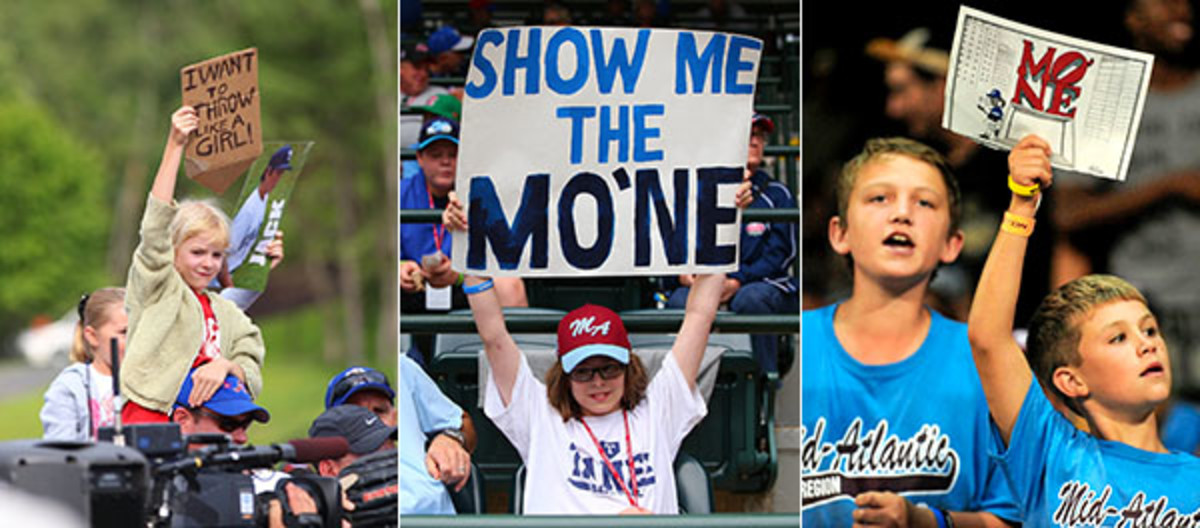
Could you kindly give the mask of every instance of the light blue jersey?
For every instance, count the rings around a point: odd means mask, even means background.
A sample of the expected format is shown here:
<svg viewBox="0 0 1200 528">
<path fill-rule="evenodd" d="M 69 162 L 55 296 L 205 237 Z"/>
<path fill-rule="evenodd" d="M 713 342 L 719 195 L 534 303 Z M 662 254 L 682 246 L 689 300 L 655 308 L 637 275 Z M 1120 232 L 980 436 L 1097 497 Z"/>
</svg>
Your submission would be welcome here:
<svg viewBox="0 0 1200 528">
<path fill-rule="evenodd" d="M 952 321 L 933 311 L 930 329 L 919 349 L 908 358 L 886 365 L 864 365 L 849 355 L 834 335 L 833 316 L 841 303 L 802 313 L 803 394 L 802 461 L 801 494 L 804 526 L 851 526 L 855 495 L 865 491 L 894 491 L 914 503 L 954 511 L 986 511 L 1008 520 L 1020 520 L 1014 501 L 996 460 L 987 455 L 1001 446 L 989 421 L 989 412 L 968 343 L 965 324 Z"/>
<path fill-rule="evenodd" d="M 1013 430 L 1009 447 L 1003 458 L 1004 471 L 1008 474 L 1015 493 L 1026 514 L 1026 526 L 1082 527 L 1200 527 L 1200 458 L 1176 451 L 1164 454 L 1141 450 L 1120 442 L 1101 440 L 1076 428 L 1052 407 L 1036 379 L 1030 387 Z"/>
<path fill-rule="evenodd" d="M 400 458 L 399 470 L 401 514 L 456 514 L 448 489 L 443 483 L 429 475 L 425 462 L 425 444 L 427 435 L 445 428 L 462 428 L 462 410 L 441 392 L 433 380 L 411 358 L 401 355 L 400 360 L 400 381 L 397 393 L 397 405 L 399 409 L 399 431 L 398 435 Z"/>
</svg>

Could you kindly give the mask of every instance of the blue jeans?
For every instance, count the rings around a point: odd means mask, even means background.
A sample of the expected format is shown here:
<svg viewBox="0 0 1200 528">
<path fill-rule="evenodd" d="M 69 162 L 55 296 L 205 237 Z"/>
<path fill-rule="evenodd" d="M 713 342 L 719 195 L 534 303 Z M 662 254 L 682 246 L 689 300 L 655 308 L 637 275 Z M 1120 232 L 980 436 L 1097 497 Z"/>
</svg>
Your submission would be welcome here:
<svg viewBox="0 0 1200 528">
<path fill-rule="evenodd" d="M 740 314 L 758 314 L 799 313 L 799 293 L 787 293 L 765 282 L 744 283 L 729 301 L 729 308 L 734 312 Z M 778 352 L 779 336 L 775 334 L 751 334 L 752 352 L 764 373 L 778 373 Z M 679 287 L 671 293 L 667 304 L 668 308 L 685 308 L 689 287 Z"/>
</svg>

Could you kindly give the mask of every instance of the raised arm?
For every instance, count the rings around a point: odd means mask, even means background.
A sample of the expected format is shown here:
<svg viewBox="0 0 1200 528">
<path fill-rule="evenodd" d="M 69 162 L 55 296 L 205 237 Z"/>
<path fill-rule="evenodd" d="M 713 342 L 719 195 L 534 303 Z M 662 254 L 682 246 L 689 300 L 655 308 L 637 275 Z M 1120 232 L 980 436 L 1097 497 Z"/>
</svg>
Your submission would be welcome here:
<svg viewBox="0 0 1200 528">
<path fill-rule="evenodd" d="M 491 371 L 505 407 L 509 405 L 513 388 L 520 365 L 520 351 L 506 327 L 502 308 L 494 287 L 480 293 L 467 294 L 478 333 L 483 343 Z M 468 292 L 486 281 L 476 276 L 467 276 L 464 281 L 464 289 Z"/>
<path fill-rule="evenodd" d="M 725 277 L 724 274 L 706 274 L 697 276 L 689 292 L 685 310 L 685 316 L 672 349 L 672 353 L 691 389 L 695 389 L 697 376 L 719 303 Z"/>
<path fill-rule="evenodd" d="M 1024 196 L 1014 192 L 1001 229 L 995 239 L 979 281 L 968 319 L 968 336 L 991 414 L 1007 444 L 1033 376 L 1021 350 L 1012 333 L 1015 311 L 1029 234 L 1021 235 L 1012 231 L 1020 231 L 1019 224 L 1027 222 L 1031 225 L 1036 212 L 1038 196 Z M 1009 156 L 1009 168 L 1012 179 L 1020 186 L 1038 184 L 1043 192 L 1052 182 L 1052 173 L 1049 160 L 1050 146 L 1038 136 L 1030 135 L 1023 138 L 1013 149 Z"/>
<path fill-rule="evenodd" d="M 512 389 L 520 366 L 520 351 L 505 326 L 503 310 L 494 287 L 479 293 L 469 293 L 486 281 L 478 277 L 468 275 L 464 279 L 464 289 L 468 294 L 468 298 L 479 336 L 483 342 L 492 374 L 500 393 L 503 405 L 507 407 L 511 400 Z M 455 194 L 451 191 L 447 207 L 443 214 L 444 225 L 451 231 L 465 232 L 466 226 L 465 214 Z"/>
<path fill-rule="evenodd" d="M 170 204 L 173 198 L 177 175 L 185 146 L 191 133 L 198 129 L 199 119 L 194 108 L 186 105 L 176 110 L 172 115 L 171 122 L 171 128 L 151 191 L 153 197 Z"/>
</svg>

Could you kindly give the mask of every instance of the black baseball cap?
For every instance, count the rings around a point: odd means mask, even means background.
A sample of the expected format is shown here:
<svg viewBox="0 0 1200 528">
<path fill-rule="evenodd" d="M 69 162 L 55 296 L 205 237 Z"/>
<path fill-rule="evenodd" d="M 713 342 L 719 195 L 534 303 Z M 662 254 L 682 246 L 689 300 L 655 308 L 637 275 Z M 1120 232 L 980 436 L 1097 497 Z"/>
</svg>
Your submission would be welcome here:
<svg viewBox="0 0 1200 528">
<path fill-rule="evenodd" d="M 344 437 L 350 447 L 350 452 L 360 455 L 368 454 L 379 450 L 386 440 L 395 438 L 397 433 L 396 427 L 388 426 L 376 415 L 366 408 L 355 405 L 340 405 L 328 409 L 314 420 L 309 430 L 310 437 Z"/>
</svg>

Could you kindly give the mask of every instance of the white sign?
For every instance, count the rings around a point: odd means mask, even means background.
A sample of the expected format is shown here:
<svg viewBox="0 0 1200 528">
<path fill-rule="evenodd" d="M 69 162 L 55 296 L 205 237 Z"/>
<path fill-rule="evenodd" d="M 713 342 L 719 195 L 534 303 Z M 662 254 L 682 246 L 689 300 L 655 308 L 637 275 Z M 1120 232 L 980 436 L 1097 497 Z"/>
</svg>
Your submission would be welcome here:
<svg viewBox="0 0 1200 528">
<path fill-rule="evenodd" d="M 468 216 L 468 232 L 453 239 L 453 269 L 497 276 L 661 275 L 725 272 L 737 270 L 740 211 L 734 206 L 734 193 L 744 174 L 762 41 L 747 36 L 697 31 L 571 27 L 526 27 L 485 30 L 479 34 L 465 87 L 456 190 Z"/>
<path fill-rule="evenodd" d="M 1153 55 L 1095 43 L 1035 28 L 961 6 L 951 55 L 942 126 L 990 147 L 1008 151 L 1026 134 L 1036 134 L 1051 144 L 1053 166 L 1123 182 L 1130 162 L 1153 64 Z"/>
</svg>

